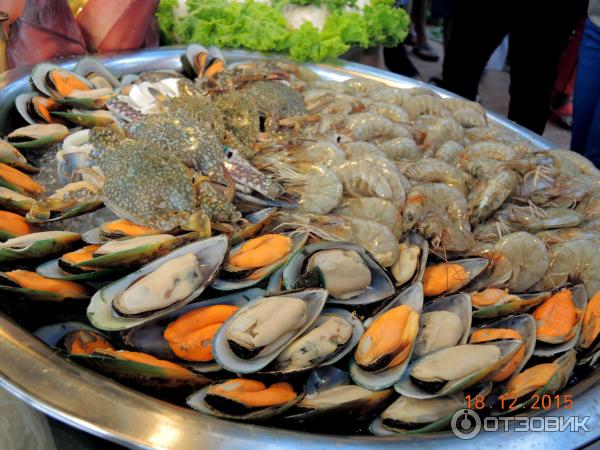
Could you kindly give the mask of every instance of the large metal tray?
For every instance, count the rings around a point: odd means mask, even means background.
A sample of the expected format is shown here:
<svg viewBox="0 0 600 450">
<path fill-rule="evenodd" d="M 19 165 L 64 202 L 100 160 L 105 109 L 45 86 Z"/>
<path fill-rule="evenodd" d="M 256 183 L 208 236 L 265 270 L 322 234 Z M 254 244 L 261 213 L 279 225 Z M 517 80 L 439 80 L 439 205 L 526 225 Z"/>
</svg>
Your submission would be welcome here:
<svg viewBox="0 0 600 450">
<path fill-rule="evenodd" d="M 136 448 L 189 449 L 233 449 L 246 450 L 253 447 L 264 449 L 383 448 L 396 449 L 403 447 L 461 449 L 465 446 L 490 449 L 500 444 L 504 449 L 537 448 L 566 450 L 586 445 L 600 438 L 600 395 L 599 372 L 575 386 L 570 393 L 574 395 L 574 407 L 569 410 L 557 410 L 546 412 L 552 416 L 590 416 L 587 422 L 590 432 L 525 433 L 512 431 L 481 434 L 471 441 L 461 441 L 448 432 L 420 436 L 384 438 L 364 436 L 327 436 L 224 421 L 164 402 L 125 387 L 109 379 L 69 362 L 54 352 L 5 315 L 0 312 L 0 386 L 47 414 L 68 424 L 112 441 Z M 181 48 L 161 48 L 103 58 L 110 69 L 119 74 L 154 69 L 180 69 Z M 427 86 L 445 96 L 454 96 L 449 92 L 388 72 L 357 64 L 349 63 L 336 67 L 321 65 L 310 66 L 324 78 L 340 80 L 355 76 L 371 78 L 399 87 Z M 31 89 L 28 82 L 29 68 L 14 70 L 0 76 L 0 128 L 6 125 L 13 113 L 12 105 L 16 96 Z M 541 148 L 550 148 L 551 143 L 513 123 L 490 114 L 493 121 L 512 130 Z M 224 53 L 229 62 L 260 58 L 259 54 L 241 51 L 229 51 Z M 65 67 L 73 67 L 74 61 L 64 62 Z"/>
</svg>

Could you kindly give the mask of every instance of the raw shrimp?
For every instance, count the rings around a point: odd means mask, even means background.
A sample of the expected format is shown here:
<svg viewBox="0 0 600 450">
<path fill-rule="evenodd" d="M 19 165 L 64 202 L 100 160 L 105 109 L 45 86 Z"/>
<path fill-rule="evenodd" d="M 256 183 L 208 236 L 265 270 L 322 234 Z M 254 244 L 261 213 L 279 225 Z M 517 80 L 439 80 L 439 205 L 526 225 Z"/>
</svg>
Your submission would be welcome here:
<svg viewBox="0 0 600 450">
<path fill-rule="evenodd" d="M 463 155 L 464 159 L 478 159 L 483 158 L 501 161 L 510 161 L 516 158 L 517 154 L 515 150 L 509 145 L 500 142 L 490 141 L 482 141 L 471 144 L 466 147 Z"/>
<path fill-rule="evenodd" d="M 389 267 L 399 258 L 399 241 L 387 227 L 376 222 L 344 216 L 324 215 L 286 211 L 280 211 L 275 221 L 276 225 L 275 229 L 290 229 L 306 230 L 323 239 L 356 243 L 365 247 L 382 266 Z"/>
<path fill-rule="evenodd" d="M 554 149 L 546 153 L 559 161 L 561 169 L 569 164 L 573 164 L 581 174 L 600 177 L 600 172 L 591 161 L 580 154 L 569 150 L 559 149 Z M 573 172 L 572 168 L 570 171 Z"/>
<path fill-rule="evenodd" d="M 582 227 L 595 229 L 600 231 L 600 192 L 594 192 L 578 205 L 576 209 L 579 212 L 583 215 L 583 221 L 581 225 Z"/>
<path fill-rule="evenodd" d="M 372 102 L 386 103 L 402 107 L 402 106 L 412 95 L 408 93 L 406 89 L 401 89 L 387 86 L 379 88 L 371 92 L 368 99 Z"/>
<path fill-rule="evenodd" d="M 339 180 L 333 171 L 327 167 L 322 165 L 309 163 L 307 164 L 298 164 L 294 166 L 281 164 L 272 165 L 269 169 L 275 173 L 284 186 L 286 194 L 292 194 L 298 197 L 297 203 L 300 210 L 321 214 L 326 214 L 336 207 L 341 202 L 343 189 Z"/>
<path fill-rule="evenodd" d="M 576 227 L 582 222 L 583 218 L 582 214 L 572 209 L 564 207 L 556 207 L 540 208 L 533 205 L 525 206 L 520 206 L 510 205 L 508 208 L 508 215 L 507 219 L 513 228 L 524 230 L 533 233 L 548 229 Z"/>
<path fill-rule="evenodd" d="M 342 86 L 343 92 L 354 96 L 367 97 L 372 92 L 384 86 L 381 82 L 376 81 L 364 78 L 351 78 L 341 82 Z"/>
<path fill-rule="evenodd" d="M 465 149 L 462 145 L 455 141 L 449 140 L 444 143 L 436 150 L 435 154 L 435 158 L 442 160 L 450 164 L 455 164 L 461 153 Z"/>
<path fill-rule="evenodd" d="M 518 177 L 513 171 L 507 170 L 503 170 L 487 181 L 482 182 L 477 186 L 472 204 L 471 223 L 476 224 L 480 223 L 492 215 L 497 209 L 501 207 L 505 200 L 515 192 L 518 186 Z"/>
<path fill-rule="evenodd" d="M 404 230 L 416 229 L 426 237 L 432 240 L 432 245 L 436 247 L 441 245 L 444 249 L 454 251 L 466 251 L 473 245 L 473 237 L 470 231 L 468 216 L 467 202 L 461 192 L 456 189 L 440 183 L 435 184 L 421 184 L 414 186 L 407 197 L 406 205 L 402 213 Z"/>
<path fill-rule="evenodd" d="M 443 117 L 450 117 L 451 113 L 444 105 L 441 98 L 430 95 L 416 95 L 406 100 L 402 105 L 409 115 L 412 120 L 416 120 L 420 115 L 429 115 Z"/>
<path fill-rule="evenodd" d="M 540 165 L 533 170 L 526 172 L 521 183 L 519 195 L 523 198 L 528 199 L 532 196 L 532 194 L 538 191 L 552 188 L 554 185 L 556 172 L 548 166 Z"/>
<path fill-rule="evenodd" d="M 460 143 L 464 142 L 464 129 L 454 119 L 441 117 L 429 116 L 421 116 L 413 127 L 423 133 L 424 137 L 422 144 L 423 149 L 427 157 L 434 155 L 438 148 L 448 141 L 454 141 Z"/>
<path fill-rule="evenodd" d="M 367 112 L 348 115 L 344 122 L 344 125 L 341 131 L 355 141 L 368 141 L 377 138 L 387 138 L 389 139 L 401 136 L 412 136 L 411 132 L 406 130 L 408 129 L 401 124 L 398 124 L 379 114 Z"/>
<path fill-rule="evenodd" d="M 374 102 L 369 105 L 366 110 L 368 112 L 376 113 L 381 115 L 396 123 L 404 123 L 409 122 L 410 118 L 408 114 L 402 107 L 395 105 L 387 103 Z"/>
<path fill-rule="evenodd" d="M 333 214 L 368 220 L 380 223 L 390 229 L 395 236 L 399 239 L 403 234 L 402 218 L 399 209 L 390 201 L 382 198 L 370 197 L 359 197 L 357 198 L 349 198 L 343 199 L 340 205 L 332 211 Z"/>
<path fill-rule="evenodd" d="M 546 230 L 535 234 L 547 245 L 545 246 L 550 247 L 559 243 L 572 240 L 583 239 L 600 239 L 600 232 L 594 230 L 577 227 L 572 228 Z"/>
<path fill-rule="evenodd" d="M 487 116 L 483 108 L 480 104 L 459 99 L 445 99 L 443 102 L 445 107 L 451 111 L 453 117 L 459 124 L 465 128 L 480 127 L 487 126 Z"/>
<path fill-rule="evenodd" d="M 600 290 L 600 252 L 598 252 L 598 246 L 600 246 L 600 240 L 596 239 L 577 239 L 559 243 L 550 248 L 549 256 L 550 264 L 545 275 L 533 288 L 539 290 L 550 290 L 564 285 L 568 282 L 577 283 L 583 283 L 589 299 Z"/>
<path fill-rule="evenodd" d="M 493 177 L 501 171 L 505 169 L 505 165 L 502 161 L 498 161 L 493 159 L 482 158 L 476 159 L 463 159 L 464 154 L 458 157 L 460 158 L 459 165 L 464 171 L 476 179 L 485 182 Z"/>
<path fill-rule="evenodd" d="M 354 161 L 350 160 L 334 168 L 335 172 L 343 186 L 344 192 L 348 195 L 360 197 L 364 196 L 385 198 L 391 201 L 392 195 L 392 189 L 384 176 L 369 163 L 364 161 Z"/>
<path fill-rule="evenodd" d="M 432 158 L 425 158 L 408 165 L 403 172 L 411 181 L 435 183 L 443 183 L 460 190 L 465 195 L 469 192 L 468 185 L 470 181 L 470 176 L 461 170 L 443 161 Z"/>
<path fill-rule="evenodd" d="M 562 176 L 557 179 L 552 187 L 537 190 L 528 197 L 537 205 L 542 206 L 572 206 L 581 201 L 590 194 L 597 191 L 600 187 L 600 179 L 592 176 L 581 175 L 573 177 L 566 177 Z"/>
<path fill-rule="evenodd" d="M 272 151 L 263 151 L 259 153 L 253 158 L 252 163 L 259 168 L 266 168 L 275 162 L 279 162 L 288 164 L 307 163 L 313 162 L 331 167 L 341 164 L 346 160 L 345 154 L 337 144 L 323 140 L 316 142 L 307 142 L 301 145 L 282 149 L 275 149 Z"/>
<path fill-rule="evenodd" d="M 343 146 L 349 161 L 359 162 L 364 166 L 365 164 L 371 167 L 367 169 L 363 169 L 367 180 L 384 178 L 391 189 L 391 198 L 387 198 L 400 208 L 405 204 L 406 192 L 412 187 L 407 178 L 399 171 L 395 164 L 391 161 L 376 147 L 369 143 L 359 142 L 347 144 Z M 355 196 L 355 193 L 351 193 L 351 186 L 363 175 L 354 173 L 358 166 L 355 164 L 344 164 L 333 168 L 343 184 L 346 179 L 349 184 L 348 192 Z"/>
<path fill-rule="evenodd" d="M 508 259 L 511 275 L 506 285 L 510 292 L 523 292 L 530 288 L 542 278 L 548 269 L 550 261 L 546 247 L 541 239 L 527 232 L 516 232 L 502 237 L 497 243 L 492 251 L 497 254 L 501 254 L 506 261 Z"/>
<path fill-rule="evenodd" d="M 412 137 L 399 137 L 379 143 L 377 145 L 387 156 L 390 160 L 416 160 L 423 157 L 422 153 L 415 141 Z"/>
<path fill-rule="evenodd" d="M 482 223 L 481 223 L 474 227 L 473 233 L 478 241 L 493 243 L 497 242 L 502 237 L 514 231 L 507 222 L 501 219 L 490 219 Z"/>
</svg>

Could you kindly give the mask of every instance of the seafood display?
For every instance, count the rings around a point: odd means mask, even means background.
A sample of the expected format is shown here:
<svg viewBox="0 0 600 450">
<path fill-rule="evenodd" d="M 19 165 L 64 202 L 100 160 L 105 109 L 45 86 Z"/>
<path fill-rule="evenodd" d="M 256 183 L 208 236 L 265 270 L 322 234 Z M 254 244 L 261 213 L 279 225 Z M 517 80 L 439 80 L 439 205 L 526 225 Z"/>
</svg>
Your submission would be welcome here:
<svg viewBox="0 0 600 450">
<path fill-rule="evenodd" d="M 32 91 L 16 98 L 14 123 L 23 119 L 0 143 L 0 308 L 67 359 L 150 395 L 220 418 L 316 432 L 389 436 L 447 430 L 453 414 L 478 397 L 489 415 L 521 414 L 531 407 L 535 395 L 557 394 L 589 376 L 597 368 L 600 352 L 600 224 L 597 219 L 600 171 L 579 155 L 566 150 L 545 150 L 490 122 L 480 104 L 441 96 L 425 88 L 400 89 L 369 79 L 323 80 L 307 67 L 274 58 L 229 64 L 219 49 L 192 45 L 181 55 L 183 72 L 160 70 L 115 76 L 98 60 L 85 56 L 72 71 L 50 63 L 37 64 L 31 74 Z"/>
</svg>

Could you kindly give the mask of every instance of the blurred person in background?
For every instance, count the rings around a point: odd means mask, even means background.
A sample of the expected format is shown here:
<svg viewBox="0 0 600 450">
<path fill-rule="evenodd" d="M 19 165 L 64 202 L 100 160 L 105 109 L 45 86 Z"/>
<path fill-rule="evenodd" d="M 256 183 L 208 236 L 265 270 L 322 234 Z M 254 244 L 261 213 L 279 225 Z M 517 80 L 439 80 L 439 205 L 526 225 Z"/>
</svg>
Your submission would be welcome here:
<svg viewBox="0 0 600 450">
<path fill-rule="evenodd" d="M 588 17 L 586 21 L 580 48 L 579 59 L 576 77 L 573 105 L 573 120 L 571 149 L 580 153 L 593 161 L 596 166 L 600 168 L 600 0 L 589 0 Z"/>
<path fill-rule="evenodd" d="M 427 21 L 428 4 L 428 0 L 412 0 L 409 7 L 411 19 L 411 30 L 415 30 L 409 34 L 408 44 L 413 46 L 413 54 L 421 59 L 426 61 L 435 62 L 439 60 L 439 56 L 429 42 L 426 25 Z"/>
<path fill-rule="evenodd" d="M 560 1 L 556 0 L 501 1 L 455 0 L 452 6 L 452 27 L 443 66 L 443 87 L 471 100 L 476 100 L 480 78 L 490 56 L 507 34 L 510 34 L 510 61 L 511 71 L 510 100 L 508 118 L 537 133 L 542 134 L 549 115 L 549 107 L 552 88 L 555 81 L 558 62 L 576 24 L 583 0 Z"/>
</svg>

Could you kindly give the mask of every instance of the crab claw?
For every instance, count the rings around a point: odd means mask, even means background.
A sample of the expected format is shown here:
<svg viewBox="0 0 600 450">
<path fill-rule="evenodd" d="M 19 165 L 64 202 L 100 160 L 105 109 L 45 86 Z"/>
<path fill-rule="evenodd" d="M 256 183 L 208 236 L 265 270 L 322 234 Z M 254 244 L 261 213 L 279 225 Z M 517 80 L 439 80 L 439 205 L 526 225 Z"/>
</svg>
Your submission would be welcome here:
<svg viewBox="0 0 600 450">
<path fill-rule="evenodd" d="M 188 222 L 180 227 L 183 229 L 195 232 L 198 234 L 198 239 L 202 239 L 207 238 L 211 236 L 211 223 L 210 219 L 204 211 L 200 210 L 190 215 Z"/>
</svg>

